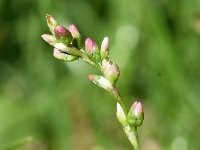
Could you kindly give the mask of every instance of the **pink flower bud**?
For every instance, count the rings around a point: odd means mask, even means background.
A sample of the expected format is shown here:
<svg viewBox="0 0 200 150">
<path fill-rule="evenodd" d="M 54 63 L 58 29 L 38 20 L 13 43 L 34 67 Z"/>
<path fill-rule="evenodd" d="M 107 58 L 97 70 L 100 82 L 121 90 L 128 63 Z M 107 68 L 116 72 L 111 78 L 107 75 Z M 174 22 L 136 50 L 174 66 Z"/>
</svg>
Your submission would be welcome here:
<svg viewBox="0 0 200 150">
<path fill-rule="evenodd" d="M 53 56 L 57 58 L 57 56 L 58 58 L 61 53 L 59 49 L 54 48 L 53 52 Z"/>
<path fill-rule="evenodd" d="M 73 38 L 72 43 L 72 45 L 78 48 L 79 49 L 81 49 L 83 46 L 83 44 L 81 36 L 76 26 L 72 24 L 69 26 L 69 30 L 71 33 Z"/>
<path fill-rule="evenodd" d="M 101 57 L 102 61 L 103 59 L 107 59 L 109 54 L 109 47 L 108 49 L 109 45 L 109 38 L 107 37 L 105 37 L 102 42 L 101 47 L 100 54 L 101 52 Z"/>
<path fill-rule="evenodd" d="M 108 91 L 108 92 L 112 92 L 114 89 L 114 88 L 110 81 L 102 76 L 94 75 L 95 74 L 90 74 L 89 76 L 88 74 L 88 79 L 95 84 L 100 87 Z"/>
<path fill-rule="evenodd" d="M 143 107 L 141 103 L 137 101 L 135 101 L 130 109 L 130 110 L 127 116 L 127 120 L 129 123 L 129 124 L 134 126 L 137 127 L 141 125 L 142 125 L 144 118 L 144 116 Z"/>
<path fill-rule="evenodd" d="M 141 103 L 136 101 L 135 101 L 133 105 L 133 111 L 134 109 L 133 114 L 136 118 L 137 118 L 141 117 L 143 113 L 143 108 Z"/>
<path fill-rule="evenodd" d="M 48 43 L 53 46 L 56 42 L 56 40 L 55 36 L 47 34 L 44 34 L 41 36 L 43 39 L 44 40 Z"/>
<path fill-rule="evenodd" d="M 101 47 L 102 52 L 103 51 L 107 51 L 109 46 L 109 38 L 107 37 L 105 37 L 102 42 Z"/>
<path fill-rule="evenodd" d="M 102 62 L 102 69 L 104 76 L 114 84 L 115 84 L 118 79 L 119 75 L 120 75 L 120 71 L 118 66 L 116 65 L 118 64 L 116 64 L 111 61 L 105 60 L 105 58 Z"/>
<path fill-rule="evenodd" d="M 69 26 L 69 30 L 71 33 L 73 38 L 80 38 L 80 34 L 76 26 L 72 24 Z"/>
<path fill-rule="evenodd" d="M 55 31 L 55 35 L 58 39 L 59 40 L 67 45 L 69 45 L 70 44 L 72 40 L 72 36 L 69 30 L 68 31 L 65 27 L 58 25 L 55 29 L 54 33 Z"/>
<path fill-rule="evenodd" d="M 90 38 L 87 38 L 85 42 L 85 51 L 89 53 L 89 54 L 93 54 L 95 50 L 99 49 L 98 48 L 97 44 Z"/>
<path fill-rule="evenodd" d="M 51 32 L 54 34 L 54 30 L 58 24 L 56 20 L 51 16 L 47 14 L 46 17 L 47 24 Z"/>
<path fill-rule="evenodd" d="M 65 27 L 58 25 L 55 29 L 55 36 L 59 38 L 64 37 L 69 37 L 70 36 L 71 38 L 71 34 Z"/>
</svg>

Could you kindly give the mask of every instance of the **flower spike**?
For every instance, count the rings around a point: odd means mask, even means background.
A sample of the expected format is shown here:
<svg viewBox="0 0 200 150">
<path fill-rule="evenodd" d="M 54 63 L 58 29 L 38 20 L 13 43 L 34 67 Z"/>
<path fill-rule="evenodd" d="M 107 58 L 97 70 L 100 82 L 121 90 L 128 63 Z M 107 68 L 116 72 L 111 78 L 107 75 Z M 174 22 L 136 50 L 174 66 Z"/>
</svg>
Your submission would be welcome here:
<svg viewBox="0 0 200 150">
<path fill-rule="evenodd" d="M 122 127 L 130 142 L 133 146 L 135 150 L 140 150 L 138 138 L 137 129 L 142 123 L 144 119 L 144 115 L 143 108 L 141 103 L 136 101 L 128 112 L 123 100 L 116 86 L 116 82 L 117 82 L 120 75 L 120 70 L 117 64 L 113 62 L 109 59 L 109 38 L 105 36 L 102 42 L 100 49 L 96 42 L 93 39 L 89 38 L 86 39 L 84 45 L 82 41 L 84 41 L 80 33 L 75 25 L 71 24 L 68 29 L 63 26 L 59 25 L 57 21 L 51 16 L 47 14 L 46 18 L 47 24 L 49 28 L 53 35 L 45 34 L 42 35 L 43 40 L 49 44 L 54 47 L 53 52 L 53 56 L 58 59 L 69 62 L 74 61 L 80 58 L 84 61 L 97 68 L 103 75 L 96 75 L 92 74 L 88 75 L 88 79 L 93 83 L 103 89 L 110 93 L 116 101 L 117 105 L 117 110 L 116 115 L 118 120 Z"/>
</svg>

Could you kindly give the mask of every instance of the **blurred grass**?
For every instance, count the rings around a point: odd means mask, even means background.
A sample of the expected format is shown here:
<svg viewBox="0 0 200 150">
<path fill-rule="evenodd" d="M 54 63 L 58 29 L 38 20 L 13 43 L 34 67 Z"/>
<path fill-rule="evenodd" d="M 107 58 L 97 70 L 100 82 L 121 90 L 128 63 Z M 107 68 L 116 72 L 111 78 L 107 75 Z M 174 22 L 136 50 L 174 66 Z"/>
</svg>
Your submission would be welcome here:
<svg viewBox="0 0 200 150">
<path fill-rule="evenodd" d="M 104 36 L 110 36 L 110 47 L 111 59 L 120 65 L 121 75 L 118 86 L 129 107 L 137 99 L 142 99 L 145 109 L 145 119 L 144 124 L 140 129 L 140 138 L 143 149 L 162 150 L 195 150 L 200 149 L 199 143 L 200 135 L 200 111 L 199 107 L 200 75 L 199 65 L 200 47 L 200 0 L 184 0 L 175 1 L 171 0 L 127 0 L 123 1 L 117 0 L 62 0 L 58 1 L 50 0 L 20 0 L 0 0 L 0 123 L 0 149 L 4 149 L 16 142 L 31 136 L 34 140 L 19 149 L 63 150 L 69 149 L 78 150 L 121 150 L 132 149 L 115 117 L 115 103 L 107 93 L 91 84 L 87 80 L 87 73 L 97 72 L 89 66 L 80 61 L 66 64 L 53 58 L 51 47 L 41 40 L 40 36 L 48 31 L 44 18 L 46 13 L 53 15 L 58 21 L 66 26 L 70 23 L 76 24 L 85 37 L 92 37 L 100 44 Z"/>
</svg>

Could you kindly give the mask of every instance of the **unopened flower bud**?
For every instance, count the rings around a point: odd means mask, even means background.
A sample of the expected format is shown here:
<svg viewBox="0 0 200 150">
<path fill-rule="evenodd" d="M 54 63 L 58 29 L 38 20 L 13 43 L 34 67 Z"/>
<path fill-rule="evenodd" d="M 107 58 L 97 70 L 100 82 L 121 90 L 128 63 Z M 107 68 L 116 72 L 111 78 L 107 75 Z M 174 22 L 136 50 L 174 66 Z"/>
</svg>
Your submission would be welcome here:
<svg viewBox="0 0 200 150">
<path fill-rule="evenodd" d="M 55 36 L 59 38 L 66 37 L 67 36 L 71 36 L 71 34 L 65 27 L 58 25 L 55 29 Z"/>
<path fill-rule="evenodd" d="M 97 45 L 91 38 L 87 38 L 85 42 L 85 51 L 91 54 L 94 54 L 95 51 L 98 50 L 98 46 Z"/>
<path fill-rule="evenodd" d="M 58 59 L 63 60 L 69 62 L 73 61 L 77 59 L 78 59 L 78 57 L 70 55 L 66 53 L 61 52 L 59 49 L 55 48 L 54 49 L 53 56 Z"/>
<path fill-rule="evenodd" d="M 72 24 L 69 26 L 69 31 L 71 32 L 73 39 L 72 43 L 73 45 L 74 46 L 78 48 L 79 49 L 83 47 L 83 45 L 82 41 L 81 36 L 76 26 Z"/>
<path fill-rule="evenodd" d="M 58 24 L 56 20 L 51 16 L 47 14 L 46 17 L 47 24 L 50 30 L 53 34 L 55 34 L 54 31 L 56 27 L 57 25 L 58 27 Z"/>
<path fill-rule="evenodd" d="M 48 43 L 53 46 L 56 42 L 56 40 L 55 36 L 47 34 L 44 34 L 41 36 L 43 39 L 44 40 Z"/>
<path fill-rule="evenodd" d="M 61 52 L 66 53 L 70 55 L 76 56 L 79 57 L 82 55 L 82 52 L 79 50 L 75 48 L 75 50 L 73 47 L 69 47 L 62 43 L 55 43 L 53 46 L 61 51 Z"/>
<path fill-rule="evenodd" d="M 116 66 L 118 65 L 109 60 L 105 60 L 105 58 L 102 62 L 102 71 L 105 77 L 109 80 L 110 80 L 110 82 L 114 85 L 118 79 L 120 74 L 120 71 L 118 66 Z"/>
<path fill-rule="evenodd" d="M 104 60 L 102 59 L 107 59 L 109 54 L 109 38 L 107 37 L 105 37 L 102 42 L 101 47 L 100 54 L 101 52 L 101 59 Z"/>
<path fill-rule="evenodd" d="M 88 74 L 88 79 L 98 86 L 110 92 L 112 91 L 114 87 L 113 86 L 110 81 L 103 77 L 104 76 L 93 75 L 95 74 L 90 74 L 89 76 Z"/>
<path fill-rule="evenodd" d="M 80 38 L 81 37 L 79 32 L 76 26 L 72 24 L 69 26 L 69 31 L 70 31 L 74 39 L 75 38 Z"/>
<path fill-rule="evenodd" d="M 67 45 L 69 45 L 71 43 L 72 37 L 72 36 L 69 30 L 68 30 L 64 27 L 59 25 L 57 26 L 56 27 L 54 33 L 55 31 L 55 35 L 56 37 Z"/>
<path fill-rule="evenodd" d="M 120 104 L 117 102 L 117 111 L 116 115 L 120 123 L 124 126 L 126 126 L 128 124 L 126 118 L 126 116 Z"/>
<path fill-rule="evenodd" d="M 143 113 L 143 108 L 141 103 L 136 101 L 134 107 L 134 115 L 137 119 L 138 118 L 142 117 Z"/>
<path fill-rule="evenodd" d="M 127 121 L 128 119 L 129 124 L 134 126 L 137 127 L 141 125 L 142 125 L 142 123 L 144 119 L 144 115 L 143 108 L 141 103 L 137 101 L 135 101 L 132 106 L 127 116 Z"/>
<path fill-rule="evenodd" d="M 93 60 L 98 62 L 99 60 L 100 62 L 100 52 L 97 45 L 91 38 L 87 38 L 85 42 L 85 50 L 87 54 L 91 57 L 93 57 Z"/>
</svg>

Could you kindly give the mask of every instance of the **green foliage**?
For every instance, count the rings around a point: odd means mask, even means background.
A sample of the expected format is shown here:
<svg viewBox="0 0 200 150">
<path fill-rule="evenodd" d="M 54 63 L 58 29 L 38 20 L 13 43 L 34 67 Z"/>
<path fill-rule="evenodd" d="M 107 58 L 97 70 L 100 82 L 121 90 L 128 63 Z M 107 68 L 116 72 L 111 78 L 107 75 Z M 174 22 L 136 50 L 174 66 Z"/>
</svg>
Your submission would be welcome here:
<svg viewBox="0 0 200 150">
<path fill-rule="evenodd" d="M 199 143 L 200 135 L 200 111 L 199 107 L 200 73 L 199 69 L 200 44 L 199 40 L 200 32 L 200 4 L 198 0 L 190 1 L 186 0 L 178 1 L 171 0 L 167 1 L 161 0 L 129 0 L 125 1 L 113 0 L 92 1 L 70 0 L 66 1 L 40 0 L 19 1 L 15 0 L 0 0 L 0 7 L 0 123 L 0 149 L 4 149 L 28 137 L 33 137 L 32 141 L 24 145 L 24 149 L 53 150 L 91 150 L 132 149 L 115 117 L 115 103 L 106 92 L 98 88 L 94 88 L 87 80 L 87 72 L 95 72 L 92 68 L 81 62 L 64 63 L 58 60 L 54 59 L 49 45 L 44 42 L 39 36 L 48 31 L 44 17 L 46 13 L 51 13 L 63 26 L 67 22 L 76 24 L 80 32 L 96 40 L 99 46 L 103 36 L 108 36 L 110 40 L 110 55 L 112 60 L 118 64 L 121 70 L 121 77 L 117 85 L 129 106 L 137 99 L 141 99 L 144 105 L 145 119 L 139 132 L 142 149 L 193 150 L 200 149 Z"/>
</svg>

